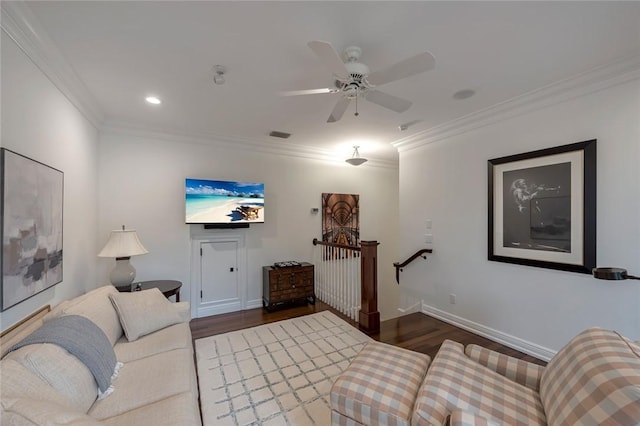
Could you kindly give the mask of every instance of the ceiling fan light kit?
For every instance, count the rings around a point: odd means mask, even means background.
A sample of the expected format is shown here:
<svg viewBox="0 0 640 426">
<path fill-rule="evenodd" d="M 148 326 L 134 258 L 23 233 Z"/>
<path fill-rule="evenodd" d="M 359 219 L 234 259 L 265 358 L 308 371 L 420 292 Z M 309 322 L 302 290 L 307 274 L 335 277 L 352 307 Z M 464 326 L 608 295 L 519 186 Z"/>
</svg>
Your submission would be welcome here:
<svg viewBox="0 0 640 426">
<path fill-rule="evenodd" d="M 334 88 L 327 88 L 282 92 L 281 95 L 288 96 L 327 93 L 339 93 L 343 96 L 338 100 L 327 121 L 329 123 L 339 121 L 352 100 L 357 100 L 361 98 L 393 111 L 401 113 L 410 108 L 413 102 L 377 90 L 377 87 L 385 84 L 431 70 L 435 65 L 435 58 L 428 52 L 424 52 L 399 62 L 391 66 L 381 70 L 370 72 L 369 67 L 359 61 L 362 50 L 356 46 L 349 46 L 344 51 L 345 63 L 330 43 L 323 41 L 311 41 L 307 45 L 337 80 Z M 356 116 L 359 116 L 356 107 Z"/>
<path fill-rule="evenodd" d="M 360 156 L 358 149 L 359 149 L 359 146 L 354 146 L 354 152 L 351 158 L 346 159 L 345 161 L 351 165 L 356 166 L 358 166 L 368 161 L 369 160 L 365 158 Z"/>
</svg>

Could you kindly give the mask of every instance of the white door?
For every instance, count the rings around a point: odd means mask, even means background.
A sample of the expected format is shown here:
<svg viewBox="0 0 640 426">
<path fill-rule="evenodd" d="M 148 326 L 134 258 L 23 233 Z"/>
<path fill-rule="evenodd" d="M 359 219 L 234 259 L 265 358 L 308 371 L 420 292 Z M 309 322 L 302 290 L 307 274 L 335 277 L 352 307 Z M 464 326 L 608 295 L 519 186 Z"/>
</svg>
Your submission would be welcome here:
<svg viewBox="0 0 640 426">
<path fill-rule="evenodd" d="M 239 242 L 235 240 L 225 241 L 200 241 L 199 282 L 199 299 L 197 309 L 197 316 L 200 317 L 235 311 L 243 310 L 244 296 L 238 269 L 238 257 Z"/>
</svg>

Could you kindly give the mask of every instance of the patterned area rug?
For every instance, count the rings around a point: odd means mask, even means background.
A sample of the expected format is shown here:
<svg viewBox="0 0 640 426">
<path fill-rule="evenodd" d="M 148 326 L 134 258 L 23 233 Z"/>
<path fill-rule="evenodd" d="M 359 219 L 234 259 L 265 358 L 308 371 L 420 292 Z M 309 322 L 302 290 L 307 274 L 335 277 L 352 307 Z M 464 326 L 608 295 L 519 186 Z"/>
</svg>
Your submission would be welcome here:
<svg viewBox="0 0 640 426">
<path fill-rule="evenodd" d="M 203 419 L 204 426 L 240 425 L 285 425 L 298 426 L 330 424 L 329 394 L 333 381 L 349 364 L 370 338 L 335 315 L 327 311 L 225 334 L 198 339 L 195 344 Z"/>
</svg>

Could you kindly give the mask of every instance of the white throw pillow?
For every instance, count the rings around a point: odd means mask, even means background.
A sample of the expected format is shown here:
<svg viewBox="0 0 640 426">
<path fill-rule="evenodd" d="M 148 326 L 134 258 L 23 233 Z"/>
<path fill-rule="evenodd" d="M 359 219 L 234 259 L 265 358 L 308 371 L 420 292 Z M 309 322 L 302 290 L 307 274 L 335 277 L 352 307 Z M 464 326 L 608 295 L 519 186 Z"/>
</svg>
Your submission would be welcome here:
<svg viewBox="0 0 640 426">
<path fill-rule="evenodd" d="M 123 329 L 126 336 L 129 341 L 134 341 L 140 337 L 151 333 L 182 321 L 181 317 L 171 302 L 168 301 L 159 289 L 155 288 L 148 290 L 110 294 L 109 296 L 114 307 L 118 314 Z"/>
<path fill-rule="evenodd" d="M 77 358 L 58 345 L 45 343 L 28 345 L 9 353 L 5 358 L 13 360 L 21 364 L 63 395 L 72 403 L 73 407 L 85 414 L 95 401 L 98 395 L 98 387 L 90 370 Z"/>
<path fill-rule="evenodd" d="M 107 285 L 102 287 L 97 288 L 75 298 L 61 303 L 54 308 L 51 312 L 44 317 L 45 322 L 64 315 L 78 315 L 86 317 L 93 322 L 104 331 L 113 346 L 122 335 L 122 330 L 118 316 L 111 303 L 108 296 L 112 294 L 118 294 L 117 289 L 111 285 Z"/>
</svg>

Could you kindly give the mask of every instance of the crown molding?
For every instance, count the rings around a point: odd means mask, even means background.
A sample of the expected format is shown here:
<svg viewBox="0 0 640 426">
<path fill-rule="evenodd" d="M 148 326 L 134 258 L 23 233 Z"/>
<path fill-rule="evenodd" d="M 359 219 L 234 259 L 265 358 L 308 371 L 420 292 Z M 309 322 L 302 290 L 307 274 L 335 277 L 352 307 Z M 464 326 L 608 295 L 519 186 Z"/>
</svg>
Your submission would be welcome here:
<svg viewBox="0 0 640 426">
<path fill-rule="evenodd" d="M 59 90 L 85 117 L 93 126 L 99 129 L 104 117 L 104 113 L 80 78 L 66 60 L 54 42 L 46 32 L 25 1 L 0 1 L 0 27 Z"/>
<path fill-rule="evenodd" d="M 158 129 L 136 126 L 122 122 L 110 122 L 101 127 L 102 134 L 108 134 L 166 141 L 173 143 L 181 143 L 202 145 L 224 149 L 247 151 L 280 156 L 301 158 L 322 161 L 338 165 L 346 165 L 343 156 L 339 157 L 333 151 L 274 140 L 256 140 L 211 133 L 197 133 L 169 132 L 165 129 Z M 372 167 L 391 169 L 398 169 L 398 161 L 375 159 L 369 159 L 366 165 Z"/>
<path fill-rule="evenodd" d="M 406 151 L 449 138 L 504 120 L 576 98 L 640 78 L 640 54 L 635 54 L 609 64 L 595 68 L 572 77 L 552 84 L 500 103 L 395 141 L 391 143 L 399 152 Z"/>
<path fill-rule="evenodd" d="M 180 132 L 172 132 L 165 129 L 154 129 L 117 122 L 107 122 L 103 111 L 93 96 L 28 6 L 27 1 L 0 2 L 0 27 L 18 46 L 27 56 L 93 126 L 101 132 L 152 138 L 176 142 L 186 142 L 221 147 L 227 149 L 251 151 L 269 154 L 318 160 L 339 164 L 344 164 L 343 160 L 330 151 L 272 140 L 259 140 L 209 133 L 184 134 Z M 397 169 L 398 161 L 370 159 L 366 166 Z"/>
</svg>

